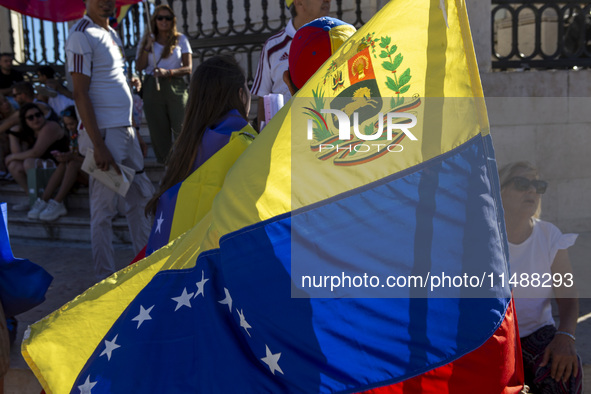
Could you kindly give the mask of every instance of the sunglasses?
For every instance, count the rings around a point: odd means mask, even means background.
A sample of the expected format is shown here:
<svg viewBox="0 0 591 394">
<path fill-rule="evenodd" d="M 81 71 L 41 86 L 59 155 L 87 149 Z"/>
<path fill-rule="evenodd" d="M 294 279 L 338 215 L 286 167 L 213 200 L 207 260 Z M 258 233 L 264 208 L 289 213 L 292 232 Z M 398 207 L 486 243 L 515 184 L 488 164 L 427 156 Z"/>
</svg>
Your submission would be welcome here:
<svg viewBox="0 0 591 394">
<path fill-rule="evenodd" d="M 516 176 L 517 177 L 510 178 L 505 184 L 513 183 L 514 188 L 519 191 L 526 191 L 532 186 L 534 187 L 537 194 L 544 194 L 547 188 L 548 184 L 546 181 L 540 180 L 530 180 L 524 177 Z"/>
<path fill-rule="evenodd" d="M 25 116 L 26 120 L 31 121 L 32 121 L 37 118 L 42 118 L 43 116 L 44 115 L 40 112 L 36 112 L 36 113 L 29 115 Z"/>
<path fill-rule="evenodd" d="M 156 17 L 157 22 L 158 21 L 162 21 L 164 20 L 169 21 L 173 21 L 173 17 L 171 16 L 164 16 L 160 15 Z"/>
</svg>

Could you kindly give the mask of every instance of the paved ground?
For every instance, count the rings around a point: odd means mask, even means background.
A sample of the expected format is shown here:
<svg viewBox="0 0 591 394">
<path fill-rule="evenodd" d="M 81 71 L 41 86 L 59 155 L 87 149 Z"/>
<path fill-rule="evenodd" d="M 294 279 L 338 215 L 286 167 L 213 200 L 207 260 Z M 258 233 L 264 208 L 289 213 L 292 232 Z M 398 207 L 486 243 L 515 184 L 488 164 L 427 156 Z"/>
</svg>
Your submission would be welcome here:
<svg viewBox="0 0 591 394">
<path fill-rule="evenodd" d="M 46 302 L 34 309 L 18 316 L 19 324 L 19 343 L 22 338 L 22 334 L 27 325 L 31 324 L 58 308 L 81 293 L 94 283 L 93 278 L 90 245 L 85 243 L 69 243 L 12 239 L 13 253 L 17 257 L 25 257 L 43 266 L 54 276 L 54 280 L 48 291 Z M 577 344 L 578 350 L 586 366 L 586 382 L 587 392 L 591 392 L 591 285 L 591 260 L 591 233 L 581 234 L 577 242 L 569 251 L 582 298 L 581 299 L 580 321 L 577 331 Z M 16 383 L 18 373 L 25 374 L 27 367 L 17 347 L 12 352 L 11 362 L 14 371 L 9 383 L 13 386 L 17 384 L 22 386 L 22 383 Z M 130 246 L 121 246 L 116 246 L 117 262 L 120 269 L 124 266 L 135 256 Z M 33 392 L 39 393 L 38 388 L 34 387 L 27 390 L 11 391 L 15 393 Z"/>
<path fill-rule="evenodd" d="M 53 275 L 54 279 L 46 295 L 46 301 L 37 307 L 18 316 L 19 328 L 16 343 L 21 344 L 22 336 L 27 326 L 39 320 L 83 292 L 94 284 L 91 253 L 89 244 L 85 243 L 38 241 L 11 239 L 13 252 L 16 257 L 26 258 L 44 267 L 49 273 Z M 5 394 L 40 394 L 41 387 L 30 371 L 20 352 L 20 345 L 11 348 L 11 369 L 5 380 Z M 130 262 L 134 256 L 131 246 L 115 245 L 117 268 L 122 268 Z"/>
<path fill-rule="evenodd" d="M 90 245 L 86 243 L 74 243 L 22 240 L 11 240 L 14 256 L 26 258 L 44 267 L 54 278 L 52 283 L 46 295 L 46 301 L 37 307 L 18 316 L 20 335 L 31 324 L 42 318 L 83 292 L 95 283 L 93 269 Z M 123 268 L 133 259 L 134 255 L 131 246 L 123 245 L 115 245 L 116 257 L 116 262 L 119 269 Z M 19 349 L 13 349 L 13 353 L 19 353 L 14 351 Z"/>
</svg>

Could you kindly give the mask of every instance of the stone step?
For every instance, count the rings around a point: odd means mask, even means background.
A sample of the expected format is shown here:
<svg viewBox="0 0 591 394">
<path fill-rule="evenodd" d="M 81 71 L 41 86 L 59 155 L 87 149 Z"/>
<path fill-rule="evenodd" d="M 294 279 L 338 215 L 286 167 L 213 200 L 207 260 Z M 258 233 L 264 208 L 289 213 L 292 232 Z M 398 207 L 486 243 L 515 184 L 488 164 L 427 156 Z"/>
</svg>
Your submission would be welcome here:
<svg viewBox="0 0 591 394">
<path fill-rule="evenodd" d="M 164 165 L 159 163 L 155 160 L 145 160 L 144 167 L 146 172 L 150 180 L 154 183 L 159 184 L 165 173 L 165 169 Z"/>
<path fill-rule="evenodd" d="M 90 242 L 90 220 L 88 187 L 79 187 L 70 193 L 64 202 L 68 210 L 68 214 L 53 222 L 48 222 L 28 219 L 26 211 L 17 212 L 12 209 L 12 205 L 28 201 L 24 193 L 16 183 L 12 182 L 0 181 L 0 202 L 8 202 L 8 226 L 11 237 L 19 237 L 24 239 L 75 242 Z M 144 122 L 140 128 L 140 133 L 148 146 L 148 154 L 145 160 L 145 171 L 157 190 L 160 181 L 164 175 L 165 167 L 156 161 L 147 126 Z M 126 219 L 120 215 L 113 220 L 114 240 L 115 244 L 130 244 L 130 239 Z"/>
<path fill-rule="evenodd" d="M 27 212 L 16 212 L 12 209 L 12 205 L 28 201 L 24 193 L 16 183 L 12 182 L 0 181 L 0 202 L 8 202 L 8 226 L 11 236 L 27 239 L 40 240 L 86 242 L 90 242 L 90 220 L 88 187 L 79 187 L 69 194 L 65 201 L 68 211 L 67 215 L 53 222 L 46 222 L 28 219 Z M 157 190 L 160 181 L 164 175 L 165 167 L 156 161 L 146 123 L 140 127 L 140 133 L 148 146 L 148 154 L 145 160 L 145 171 Z M 129 244 L 130 240 L 126 219 L 118 216 L 113 220 L 114 242 L 118 244 Z"/>
<path fill-rule="evenodd" d="M 25 361 L 21 353 L 21 345 L 24 333 L 27 327 L 52 312 L 58 309 L 94 284 L 94 274 L 93 270 L 91 246 L 89 242 L 63 242 L 28 240 L 16 237 L 11 236 L 11 245 L 15 256 L 21 258 L 27 258 L 43 267 L 55 277 L 46 294 L 46 300 L 41 304 L 17 316 L 18 323 L 16 340 L 10 351 L 10 368 L 4 379 L 4 394 L 41 394 L 41 386 Z M 129 244 L 115 244 L 115 266 L 120 269 L 128 265 L 135 254 Z M 62 339 L 68 341 L 67 336 Z"/>
<path fill-rule="evenodd" d="M 0 185 L 1 200 L 8 203 L 9 207 L 14 204 L 21 203 L 27 201 L 27 198 L 21 188 L 15 183 L 6 184 Z M 82 186 L 75 189 L 66 197 L 65 204 L 68 209 L 84 209 L 88 210 L 89 205 L 88 200 L 88 187 Z"/>
<path fill-rule="evenodd" d="M 47 222 L 39 220 L 32 220 L 27 217 L 27 211 L 15 212 L 9 205 L 8 210 L 8 228 L 10 236 L 19 238 L 58 241 L 90 242 L 90 215 L 88 209 L 69 209 L 68 214 L 52 222 Z M 122 216 L 116 216 L 113 221 L 114 242 L 126 244 L 131 243 L 126 219 Z"/>
<path fill-rule="evenodd" d="M 12 204 L 21 203 L 25 201 L 25 196 L 23 191 L 16 183 L 12 182 L 0 181 L 0 201 Z M 88 187 L 80 186 L 72 191 L 66 198 L 66 205 L 68 209 L 88 209 Z M 154 188 L 157 189 L 160 181 L 164 175 L 164 166 L 158 163 L 154 160 L 145 162 L 145 170 L 147 175 L 154 185 Z"/>
</svg>

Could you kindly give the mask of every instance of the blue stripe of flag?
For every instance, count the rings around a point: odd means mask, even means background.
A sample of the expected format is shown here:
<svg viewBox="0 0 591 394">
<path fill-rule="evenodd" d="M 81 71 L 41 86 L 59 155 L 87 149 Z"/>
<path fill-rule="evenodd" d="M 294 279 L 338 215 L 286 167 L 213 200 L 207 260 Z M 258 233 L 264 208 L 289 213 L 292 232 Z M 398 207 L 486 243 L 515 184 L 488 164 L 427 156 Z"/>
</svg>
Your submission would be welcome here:
<svg viewBox="0 0 591 394">
<path fill-rule="evenodd" d="M 179 182 L 179 183 L 167 190 L 159 199 L 153 225 L 150 234 L 146 250 L 146 257 L 155 251 L 166 245 L 170 242 L 170 236 L 179 190 L 183 182 Z"/>
<path fill-rule="evenodd" d="M 419 168 L 323 203 L 249 227 L 223 237 L 219 249 L 200 254 L 194 269 L 160 272 L 131 304 L 107 335 L 79 376 L 73 391 L 86 384 L 94 384 L 92 393 L 155 392 L 181 393 L 192 392 L 353 392 L 401 381 L 448 363 L 477 348 L 493 334 L 503 319 L 510 295 L 507 287 L 489 288 L 487 297 L 474 298 L 464 289 L 454 290 L 455 297 L 430 299 L 424 289 L 405 290 L 396 298 L 307 298 L 305 292 L 312 291 L 294 286 L 298 270 L 317 268 L 329 272 L 331 268 L 402 274 L 444 269 L 450 272 L 478 272 L 483 269 L 497 273 L 507 271 L 498 217 L 498 185 L 489 165 L 490 138 L 477 137 L 450 153 Z M 150 319 L 138 324 L 141 309 L 151 308 Z M 141 372 L 150 369 L 160 373 L 151 375 Z M 340 241 L 342 234 L 351 235 L 346 242 Z M 307 265 L 291 259 L 306 258 Z"/>
</svg>

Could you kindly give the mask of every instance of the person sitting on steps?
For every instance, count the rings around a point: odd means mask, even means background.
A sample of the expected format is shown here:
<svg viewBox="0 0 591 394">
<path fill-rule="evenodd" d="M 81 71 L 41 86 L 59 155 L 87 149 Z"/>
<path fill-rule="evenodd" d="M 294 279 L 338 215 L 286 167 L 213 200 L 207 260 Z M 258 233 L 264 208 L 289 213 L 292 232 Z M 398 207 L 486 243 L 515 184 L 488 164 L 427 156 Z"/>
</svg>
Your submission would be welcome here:
<svg viewBox="0 0 591 394">
<path fill-rule="evenodd" d="M 58 167 L 51 177 L 43 193 L 42 197 L 37 199 L 32 208 L 28 213 L 28 218 L 33 220 L 38 219 L 45 221 L 53 221 L 68 213 L 63 201 L 77 181 L 84 184 L 88 184 L 88 175 L 80 169 L 84 158 L 79 152 L 78 147 L 78 121 L 74 106 L 71 106 L 62 111 L 63 123 L 70 136 L 70 148 L 69 152 L 61 152 L 57 151 L 51 152 L 58 163 Z M 51 197 L 57 188 L 58 190 L 56 195 L 52 200 Z"/>
</svg>

